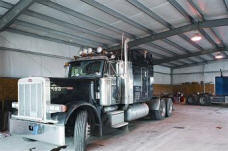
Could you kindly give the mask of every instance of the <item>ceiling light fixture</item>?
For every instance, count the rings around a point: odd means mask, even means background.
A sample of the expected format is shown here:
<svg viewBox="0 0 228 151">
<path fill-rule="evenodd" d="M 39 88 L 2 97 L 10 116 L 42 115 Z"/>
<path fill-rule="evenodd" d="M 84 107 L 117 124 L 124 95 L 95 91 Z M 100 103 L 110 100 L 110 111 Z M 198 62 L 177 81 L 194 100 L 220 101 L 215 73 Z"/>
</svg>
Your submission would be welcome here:
<svg viewBox="0 0 228 151">
<path fill-rule="evenodd" d="M 216 54 L 215 57 L 217 59 L 221 59 L 225 57 L 220 53 Z"/>
<path fill-rule="evenodd" d="M 203 38 L 202 37 L 199 33 L 197 33 L 192 36 L 194 37 L 191 37 L 191 40 L 195 42 L 198 41 L 199 41 Z"/>
</svg>

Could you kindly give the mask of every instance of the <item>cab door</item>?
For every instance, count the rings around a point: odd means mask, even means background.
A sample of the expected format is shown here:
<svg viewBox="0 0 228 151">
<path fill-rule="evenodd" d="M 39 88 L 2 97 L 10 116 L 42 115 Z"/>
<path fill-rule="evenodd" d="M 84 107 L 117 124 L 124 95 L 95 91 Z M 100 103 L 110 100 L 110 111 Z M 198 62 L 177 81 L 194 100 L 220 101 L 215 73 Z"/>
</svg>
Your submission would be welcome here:
<svg viewBox="0 0 228 151">
<path fill-rule="evenodd" d="M 144 99 L 148 98 L 148 93 L 149 89 L 148 91 L 149 86 L 148 88 L 149 84 L 148 82 L 149 82 L 148 76 L 149 78 L 148 73 L 148 72 L 147 68 L 142 67 L 141 70 L 141 76 L 142 80 L 141 78 L 142 82 L 142 92 L 141 90 L 142 94 L 142 98 Z"/>
</svg>

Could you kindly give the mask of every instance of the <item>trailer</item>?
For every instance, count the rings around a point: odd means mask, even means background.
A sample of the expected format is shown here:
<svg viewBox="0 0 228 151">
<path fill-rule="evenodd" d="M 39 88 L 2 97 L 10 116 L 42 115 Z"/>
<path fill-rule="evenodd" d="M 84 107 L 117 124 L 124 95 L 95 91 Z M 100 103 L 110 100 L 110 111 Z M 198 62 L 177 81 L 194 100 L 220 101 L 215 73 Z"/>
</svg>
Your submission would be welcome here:
<svg viewBox="0 0 228 151">
<path fill-rule="evenodd" d="M 228 104 L 228 78 L 227 76 L 223 76 L 221 71 L 221 76 L 215 77 L 215 95 L 208 93 L 203 93 L 193 94 L 189 96 L 188 96 L 187 100 L 188 104 L 197 105 L 197 104 L 202 105 L 220 104 Z"/>
<path fill-rule="evenodd" d="M 125 38 L 123 50 L 113 52 L 105 51 L 100 47 L 95 50 L 90 48 L 81 52 L 79 57 L 75 57 L 75 61 L 69 62 L 69 71 L 68 78 L 29 77 L 20 79 L 18 83 L 18 102 L 11 105 L 16 109 L 10 120 L 10 133 L 13 135 L 19 135 L 23 137 L 58 145 L 65 145 L 65 136 L 73 136 L 74 140 L 74 146 L 76 151 L 82 151 L 86 149 L 87 142 L 91 136 L 102 136 L 104 127 L 115 128 L 120 128 L 127 127 L 130 122 L 139 118 L 148 117 L 157 120 L 161 120 L 172 115 L 173 103 L 170 98 L 161 98 L 153 96 L 153 62 L 152 55 L 149 51 L 141 49 L 132 49 L 128 50 L 127 46 L 128 40 Z"/>
</svg>

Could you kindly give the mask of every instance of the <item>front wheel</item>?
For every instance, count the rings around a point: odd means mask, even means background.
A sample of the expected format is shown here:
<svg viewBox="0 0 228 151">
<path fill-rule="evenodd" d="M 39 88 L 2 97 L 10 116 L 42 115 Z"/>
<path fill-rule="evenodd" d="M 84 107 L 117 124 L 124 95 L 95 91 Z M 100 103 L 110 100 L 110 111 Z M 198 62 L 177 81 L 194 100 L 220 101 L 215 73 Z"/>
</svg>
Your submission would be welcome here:
<svg viewBox="0 0 228 151">
<path fill-rule="evenodd" d="M 172 115 L 173 108 L 173 104 L 172 99 L 168 99 L 167 102 L 166 106 L 167 104 L 166 109 L 166 116 L 169 117 Z"/>
<path fill-rule="evenodd" d="M 164 100 L 162 99 L 161 98 L 160 103 L 159 110 L 152 110 L 151 113 L 151 118 L 154 120 L 163 120 L 165 118 L 166 114 L 166 104 Z"/>
<path fill-rule="evenodd" d="M 76 117 L 74 131 L 74 145 L 75 151 L 86 151 L 87 139 L 87 134 L 88 118 L 88 112 L 86 111 L 79 111 L 79 112 Z"/>
</svg>

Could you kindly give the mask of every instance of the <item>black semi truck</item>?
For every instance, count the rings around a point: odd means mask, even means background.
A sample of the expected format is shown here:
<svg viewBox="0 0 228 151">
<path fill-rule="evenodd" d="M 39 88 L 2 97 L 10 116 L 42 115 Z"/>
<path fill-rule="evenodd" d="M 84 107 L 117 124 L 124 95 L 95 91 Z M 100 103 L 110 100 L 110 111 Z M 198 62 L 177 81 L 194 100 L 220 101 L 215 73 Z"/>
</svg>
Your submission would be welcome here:
<svg viewBox="0 0 228 151">
<path fill-rule="evenodd" d="M 86 143 L 90 136 L 102 136 L 103 127 L 118 128 L 122 128 L 127 126 L 129 122 L 141 118 L 148 116 L 152 119 L 160 120 L 172 115 L 173 103 L 171 99 L 167 98 L 159 98 L 153 96 L 153 60 L 150 52 L 142 49 L 127 49 L 127 40 L 125 40 L 123 50 L 112 52 L 106 51 L 99 47 L 96 51 L 92 49 L 85 50 L 80 53 L 80 57 L 75 57 L 75 61 L 69 62 L 69 73 L 68 78 L 29 77 L 20 79 L 18 83 L 18 103 L 13 103 L 12 107 L 16 109 L 10 120 L 10 132 L 14 135 L 20 135 L 25 138 L 42 141 L 58 145 L 65 145 L 65 136 L 74 136 L 74 146 L 76 151 L 82 151 L 86 150 Z"/>
</svg>

